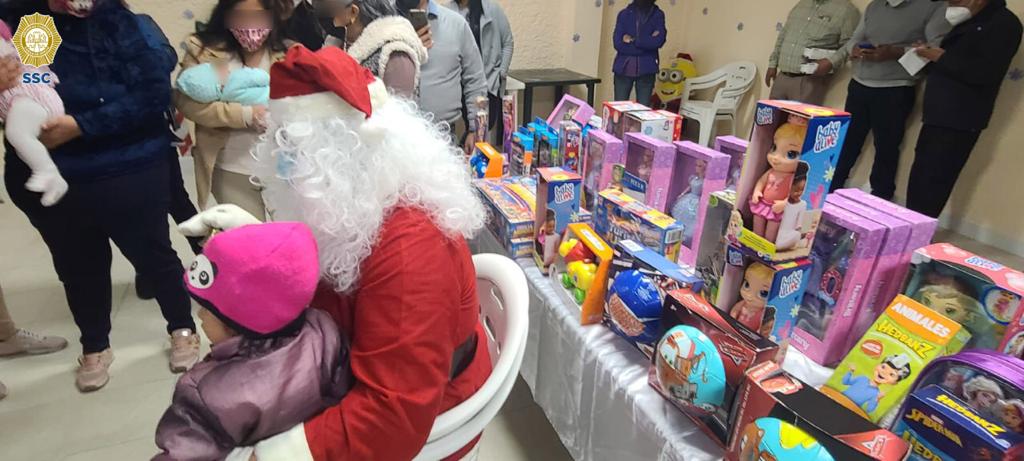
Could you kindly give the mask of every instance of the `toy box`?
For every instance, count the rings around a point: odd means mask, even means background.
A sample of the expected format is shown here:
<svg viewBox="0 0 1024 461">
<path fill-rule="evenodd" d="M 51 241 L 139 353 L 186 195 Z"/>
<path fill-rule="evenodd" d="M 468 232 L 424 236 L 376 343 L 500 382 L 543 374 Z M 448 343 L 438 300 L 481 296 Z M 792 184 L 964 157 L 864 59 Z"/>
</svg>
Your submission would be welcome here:
<svg viewBox="0 0 1024 461">
<path fill-rule="evenodd" d="M 749 145 L 748 141 L 732 136 L 722 136 L 716 138 L 714 149 L 729 156 L 731 160 L 729 168 L 729 173 L 727 177 L 727 182 L 726 189 L 735 191 L 740 178 L 744 161 Z"/>
<path fill-rule="evenodd" d="M 682 228 L 669 216 L 649 207 L 618 190 L 610 188 L 600 192 L 597 205 L 593 215 L 595 229 L 611 246 L 622 240 L 633 240 L 661 254 L 671 261 L 677 261 L 682 237 Z"/>
<path fill-rule="evenodd" d="M 727 459 L 733 461 L 791 460 L 812 461 L 899 461 L 905 458 L 909 445 L 900 437 L 852 413 L 813 388 L 784 372 L 778 364 L 769 362 L 754 367 L 748 372 L 736 403 Z"/>
<path fill-rule="evenodd" d="M 511 143 L 511 147 L 509 151 L 509 176 L 532 176 L 533 172 L 533 154 L 534 142 L 533 135 L 528 129 L 524 127 L 512 134 Z"/>
<path fill-rule="evenodd" d="M 509 93 L 502 97 L 502 115 L 503 127 L 502 140 L 503 152 L 507 154 L 512 151 L 511 144 L 512 140 L 512 136 L 516 131 L 518 117 L 517 112 L 517 93 Z"/>
<path fill-rule="evenodd" d="M 856 413 L 874 422 L 878 422 L 905 397 L 912 383 L 921 372 L 923 367 L 936 358 L 958 352 L 969 341 L 970 333 L 959 324 L 905 296 L 899 294 L 886 311 L 879 317 L 838 366 L 821 391 Z"/>
<path fill-rule="evenodd" d="M 673 186 L 668 189 L 670 215 L 683 226 L 684 231 L 680 257 L 680 262 L 692 266 L 696 261 L 710 195 L 724 189 L 725 185 L 729 159 L 726 155 L 689 141 L 675 143 L 677 153 L 673 176 L 668 183 Z"/>
<path fill-rule="evenodd" d="M 884 226 L 827 202 L 811 252 L 811 268 L 807 289 L 803 298 L 790 344 L 819 364 L 830 366 L 839 361 L 848 351 L 848 336 L 860 336 L 864 332 L 853 330 L 866 294 L 866 287 L 886 231 Z"/>
<path fill-rule="evenodd" d="M 532 245 L 535 214 L 534 210 L 536 181 L 533 177 L 509 177 L 496 179 L 479 179 L 472 181 L 489 213 L 487 224 L 488 228 L 509 252 L 515 254 L 515 241 L 525 239 L 531 242 L 530 249 L 526 256 L 532 256 L 533 252 Z"/>
<path fill-rule="evenodd" d="M 620 139 L 623 139 L 625 126 L 626 116 L 629 112 L 650 110 L 648 106 L 631 101 L 612 101 L 603 103 L 602 120 L 602 129 Z"/>
<path fill-rule="evenodd" d="M 611 330 L 631 343 L 648 358 L 652 357 L 654 346 L 661 334 L 662 307 L 668 294 L 674 290 L 684 288 L 700 289 L 702 281 L 656 252 L 631 240 L 623 240 L 615 244 L 614 257 L 608 273 L 604 322 Z"/>
<path fill-rule="evenodd" d="M 496 150 L 489 143 L 483 142 L 477 142 L 475 152 L 470 159 L 470 166 L 474 178 L 497 178 L 502 177 L 505 169 L 504 160 L 504 156 Z"/>
<path fill-rule="evenodd" d="M 779 346 L 725 315 L 705 301 L 694 289 L 673 290 L 666 299 L 662 317 L 663 335 L 657 345 L 652 366 L 648 376 L 650 385 L 693 420 L 720 445 L 725 446 L 728 441 L 730 412 L 745 374 L 751 366 L 778 358 Z"/>
<path fill-rule="evenodd" d="M 538 125 L 534 139 L 535 154 L 534 159 L 536 168 L 541 168 L 562 167 L 562 159 L 559 152 L 559 134 L 556 129 L 545 125 Z"/>
<path fill-rule="evenodd" d="M 1024 459 L 1024 434 L 1005 428 L 1002 422 L 980 413 L 954 395 L 937 385 L 930 385 L 910 394 L 903 412 L 893 430 L 911 445 L 908 461 L 957 460 L 982 459 L 995 461 Z"/>
<path fill-rule="evenodd" d="M 566 121 L 574 122 L 581 127 L 586 126 L 595 112 L 594 108 L 584 101 L 565 93 L 559 103 L 552 112 L 547 120 L 548 125 L 554 127 L 560 126 L 561 122 Z"/>
<path fill-rule="evenodd" d="M 721 306 L 717 304 L 720 281 L 725 269 L 726 253 L 728 242 L 725 237 L 734 206 L 735 192 L 724 190 L 711 194 L 705 214 L 705 219 L 699 242 L 697 257 L 694 266 L 696 274 L 702 278 L 704 283 L 703 297 L 717 307 L 727 311 L 730 306 Z"/>
<path fill-rule="evenodd" d="M 624 133 L 639 133 L 669 143 L 678 140 L 674 135 L 676 124 L 676 119 L 667 117 L 653 110 L 647 110 L 645 111 L 635 111 L 627 113 L 625 122 Z"/>
<path fill-rule="evenodd" d="M 584 157 L 586 160 L 584 168 L 584 207 L 589 210 L 593 210 L 597 201 L 597 196 L 600 191 L 608 187 L 611 183 L 614 164 L 620 164 L 624 162 L 624 145 L 621 140 L 599 129 L 591 129 L 584 141 L 585 151 Z"/>
<path fill-rule="evenodd" d="M 681 184 L 687 178 L 679 178 L 679 184 L 674 184 L 678 153 L 674 145 L 637 133 L 627 133 L 625 137 L 625 173 L 622 183 L 623 190 L 629 195 L 664 213 L 669 213 L 672 205 L 669 201 L 670 190 L 681 190 L 685 186 Z"/>
<path fill-rule="evenodd" d="M 670 123 L 672 127 L 672 140 L 677 142 L 681 140 L 683 130 L 685 126 L 685 118 L 680 114 L 661 109 L 654 111 L 658 114 L 666 118 Z"/>
<path fill-rule="evenodd" d="M 582 175 L 584 171 L 586 160 L 582 150 L 583 136 L 583 131 L 579 125 L 571 121 L 561 122 L 559 136 L 559 140 L 560 144 L 558 149 L 562 163 L 560 166 L 567 170 Z"/>
<path fill-rule="evenodd" d="M 612 258 L 612 250 L 588 224 L 577 223 L 569 224 L 560 244 L 555 268 L 552 269 L 552 275 L 558 283 L 567 290 L 581 310 L 581 324 L 586 325 L 601 322 L 604 307 L 609 268 Z"/>
<path fill-rule="evenodd" d="M 891 216 L 910 228 L 904 250 L 899 253 L 900 257 L 893 263 L 892 274 L 896 275 L 892 283 L 881 286 L 879 294 L 882 304 L 886 303 L 902 290 L 902 281 L 909 268 L 912 256 L 914 251 L 930 244 L 938 226 L 938 220 L 900 206 L 857 189 L 839 189 L 833 195 L 862 204 L 869 208 Z"/>
<path fill-rule="evenodd" d="M 750 144 L 737 190 L 737 208 L 743 219 L 743 229 L 730 230 L 730 234 L 744 250 L 768 262 L 781 262 L 806 257 L 810 251 L 809 247 L 788 249 L 779 247 L 778 237 L 798 226 L 812 242 L 838 157 L 841 152 L 850 119 L 849 114 L 826 108 L 785 101 L 763 101 L 758 104 Z M 804 208 L 798 221 L 787 215 L 794 212 L 800 203 Z"/>
<path fill-rule="evenodd" d="M 538 173 L 534 228 L 535 258 L 542 273 L 547 274 L 549 268 L 555 261 L 562 238 L 569 224 L 580 220 L 581 176 L 560 168 L 539 168 Z"/>
<path fill-rule="evenodd" d="M 1012 332 L 1007 331 L 1013 321 L 1019 317 L 1018 313 L 1024 291 L 1024 274 L 968 252 L 948 243 L 938 243 L 917 250 L 914 255 L 904 294 L 959 323 L 971 333 L 971 340 L 966 347 L 1010 351 L 1010 355 L 1018 356 L 1024 345 L 1024 329 L 1017 326 L 1020 322 L 1013 323 Z"/>
<path fill-rule="evenodd" d="M 735 246 L 731 244 L 726 247 L 726 258 L 724 272 L 721 280 L 715 305 L 742 324 L 785 347 L 796 324 L 796 318 L 809 280 L 810 262 L 806 259 L 784 263 L 768 264 L 750 256 Z"/>
</svg>

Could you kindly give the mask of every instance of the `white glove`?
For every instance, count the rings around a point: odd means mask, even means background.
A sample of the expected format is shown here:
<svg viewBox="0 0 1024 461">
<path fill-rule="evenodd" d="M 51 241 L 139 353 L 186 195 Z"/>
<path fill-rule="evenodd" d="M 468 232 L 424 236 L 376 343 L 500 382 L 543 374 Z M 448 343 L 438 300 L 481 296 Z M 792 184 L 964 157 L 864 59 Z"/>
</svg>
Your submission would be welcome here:
<svg viewBox="0 0 1024 461">
<path fill-rule="evenodd" d="M 60 201 L 69 189 L 69 185 L 56 168 L 33 172 L 33 173 L 25 185 L 26 189 L 33 192 L 42 193 L 41 204 L 45 207 L 49 207 Z"/>
<path fill-rule="evenodd" d="M 253 224 L 261 224 L 260 220 L 236 205 L 225 204 L 213 207 L 196 215 L 178 226 L 179 231 L 187 237 L 207 237 L 214 231 L 226 230 Z"/>
</svg>

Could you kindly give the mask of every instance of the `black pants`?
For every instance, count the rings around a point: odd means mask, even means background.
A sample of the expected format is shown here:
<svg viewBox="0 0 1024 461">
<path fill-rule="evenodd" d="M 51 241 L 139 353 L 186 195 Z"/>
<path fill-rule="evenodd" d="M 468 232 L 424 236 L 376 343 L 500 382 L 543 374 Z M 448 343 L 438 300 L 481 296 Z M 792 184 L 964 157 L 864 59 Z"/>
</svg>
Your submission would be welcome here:
<svg viewBox="0 0 1024 461">
<path fill-rule="evenodd" d="M 862 151 L 869 131 L 874 133 L 875 156 L 870 178 L 872 194 L 890 201 L 895 194 L 896 180 L 901 146 L 905 133 L 907 120 L 914 107 L 916 95 L 915 87 L 872 88 L 851 80 L 849 84 L 846 111 L 851 113 L 852 117 L 844 146 L 831 187 L 832 191 L 843 188 Z"/>
<path fill-rule="evenodd" d="M 193 217 L 197 214 L 197 210 L 189 197 L 183 181 L 182 173 L 177 152 L 173 147 L 170 151 L 168 163 L 170 204 L 169 209 L 169 213 L 174 221 L 179 224 Z M 199 254 L 202 250 L 201 243 L 202 239 L 190 237 L 187 240 L 194 254 Z"/>
<path fill-rule="evenodd" d="M 5 175 L 8 192 L 16 206 L 26 214 L 49 248 L 57 274 L 64 286 L 67 300 L 80 333 L 84 353 L 99 352 L 109 347 L 112 301 L 110 240 L 114 242 L 140 275 L 154 281 L 155 294 L 169 332 L 182 328 L 196 329 L 191 314 L 191 304 L 182 282 L 183 267 L 171 244 L 167 219 L 169 203 L 168 164 L 163 158 L 156 164 L 138 172 L 92 182 L 71 182 L 68 194 L 56 206 L 45 208 L 39 202 L 40 195 L 26 190 L 23 186 L 29 175 L 27 167 L 19 162 L 8 163 Z"/>
<path fill-rule="evenodd" d="M 959 176 L 980 136 L 981 131 L 966 131 L 926 124 L 922 127 L 916 148 L 915 160 L 912 167 L 908 185 L 907 200 L 908 208 L 929 216 L 937 218 L 943 210 L 957 181 Z"/>
</svg>

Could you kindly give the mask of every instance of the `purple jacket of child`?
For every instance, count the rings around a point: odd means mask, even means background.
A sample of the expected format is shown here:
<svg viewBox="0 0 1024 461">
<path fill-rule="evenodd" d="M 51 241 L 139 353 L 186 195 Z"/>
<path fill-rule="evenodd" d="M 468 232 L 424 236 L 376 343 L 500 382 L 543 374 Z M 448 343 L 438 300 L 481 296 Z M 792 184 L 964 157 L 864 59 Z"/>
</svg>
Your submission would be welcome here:
<svg viewBox="0 0 1024 461">
<path fill-rule="evenodd" d="M 248 339 L 237 336 L 214 346 L 209 355 L 180 378 L 176 386 L 171 405 L 160 420 L 156 435 L 157 446 L 162 450 L 153 460 L 216 460 L 225 458 L 235 447 L 252 445 L 261 440 L 280 433 L 338 403 L 350 386 L 351 378 L 348 368 L 348 349 L 338 329 L 328 314 L 316 309 L 309 309 L 305 314 L 305 323 L 296 336 L 262 339 Z"/>
<path fill-rule="evenodd" d="M 665 44 L 667 35 L 664 12 L 656 5 L 652 5 L 646 10 L 638 6 L 633 2 L 618 14 L 613 36 L 614 46 L 617 52 L 613 67 L 613 73 L 620 76 L 635 77 L 656 74 L 659 70 L 659 51 Z M 634 40 L 627 44 L 623 39 L 625 35 L 631 36 Z"/>
</svg>

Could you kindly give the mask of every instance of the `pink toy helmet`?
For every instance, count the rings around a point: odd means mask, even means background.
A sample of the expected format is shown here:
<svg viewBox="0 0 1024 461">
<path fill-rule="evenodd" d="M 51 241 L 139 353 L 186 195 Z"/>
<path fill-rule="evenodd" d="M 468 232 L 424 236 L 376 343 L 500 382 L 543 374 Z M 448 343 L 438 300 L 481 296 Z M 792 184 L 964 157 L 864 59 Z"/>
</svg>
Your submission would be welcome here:
<svg viewBox="0 0 1024 461">
<path fill-rule="evenodd" d="M 305 310 L 313 298 L 319 278 L 319 268 L 316 241 L 310 229 L 302 223 L 290 222 L 276 222 L 242 227 L 217 234 L 209 240 L 202 254 L 197 256 L 184 276 L 186 287 L 192 297 L 238 333 L 251 338 L 260 338 L 287 335 L 301 327 Z"/>
</svg>

